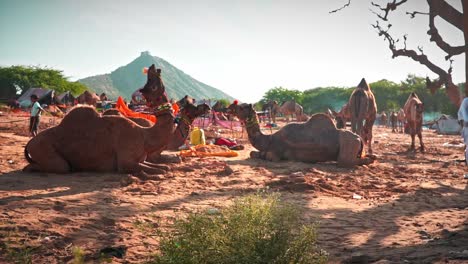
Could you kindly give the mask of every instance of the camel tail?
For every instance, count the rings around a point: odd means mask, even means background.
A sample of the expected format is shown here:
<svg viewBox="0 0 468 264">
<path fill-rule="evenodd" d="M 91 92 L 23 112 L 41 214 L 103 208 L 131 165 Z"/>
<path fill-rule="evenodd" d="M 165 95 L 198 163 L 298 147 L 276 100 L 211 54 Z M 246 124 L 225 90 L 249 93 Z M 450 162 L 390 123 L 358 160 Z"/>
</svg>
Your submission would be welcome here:
<svg viewBox="0 0 468 264">
<path fill-rule="evenodd" d="M 28 143 L 24 148 L 24 154 L 25 158 L 28 162 L 29 163 L 31 164 L 36 163 L 34 161 L 29 154 L 28 150 L 27 150 L 29 143 L 28 141 Z"/>
</svg>

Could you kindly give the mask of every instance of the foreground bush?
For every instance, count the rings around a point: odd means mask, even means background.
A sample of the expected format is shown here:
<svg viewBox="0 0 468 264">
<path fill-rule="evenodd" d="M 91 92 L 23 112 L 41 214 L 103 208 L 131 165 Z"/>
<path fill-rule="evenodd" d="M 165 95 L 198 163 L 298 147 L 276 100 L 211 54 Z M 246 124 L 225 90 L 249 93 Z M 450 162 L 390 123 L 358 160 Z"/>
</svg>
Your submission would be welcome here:
<svg viewBox="0 0 468 264">
<path fill-rule="evenodd" d="M 278 194 L 258 195 L 249 196 L 235 200 L 233 205 L 218 212 L 213 210 L 205 212 L 190 214 L 185 220 L 176 220 L 172 232 L 163 233 L 160 245 L 161 253 L 154 258 L 152 263 L 205 263 L 228 264 L 282 263 L 326 263 L 326 254 L 316 246 L 316 237 L 315 226 L 306 226 L 300 224 L 300 212 L 297 207 L 281 202 Z"/>
</svg>

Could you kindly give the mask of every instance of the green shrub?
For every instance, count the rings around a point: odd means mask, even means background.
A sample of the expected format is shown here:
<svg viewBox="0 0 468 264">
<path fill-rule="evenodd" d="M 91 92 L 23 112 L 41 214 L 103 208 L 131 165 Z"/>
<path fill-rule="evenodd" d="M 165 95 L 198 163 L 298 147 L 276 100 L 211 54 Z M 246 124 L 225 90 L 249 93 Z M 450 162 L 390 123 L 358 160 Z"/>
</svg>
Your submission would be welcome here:
<svg viewBox="0 0 468 264">
<path fill-rule="evenodd" d="M 316 244 L 316 234 L 314 225 L 302 225 L 300 219 L 300 210 L 295 206 L 280 201 L 278 194 L 257 194 L 234 200 L 233 205 L 219 211 L 210 210 L 206 212 L 191 213 L 186 219 L 176 220 L 172 231 L 163 233 L 160 245 L 160 254 L 154 257 L 151 263 L 205 263 L 228 264 L 247 263 L 251 264 L 260 263 L 326 263 L 326 253 L 318 248 Z"/>
</svg>

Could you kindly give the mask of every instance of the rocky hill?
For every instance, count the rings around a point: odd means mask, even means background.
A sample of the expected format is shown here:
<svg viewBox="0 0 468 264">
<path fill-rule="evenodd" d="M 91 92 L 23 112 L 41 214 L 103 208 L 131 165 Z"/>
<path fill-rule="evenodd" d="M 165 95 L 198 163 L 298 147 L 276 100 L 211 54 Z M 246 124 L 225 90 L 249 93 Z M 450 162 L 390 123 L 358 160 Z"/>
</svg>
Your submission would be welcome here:
<svg viewBox="0 0 468 264">
<path fill-rule="evenodd" d="M 128 64 L 117 69 L 108 74 L 98 75 L 85 78 L 78 81 L 86 85 L 95 92 L 99 94 L 103 92 L 107 94 L 109 98 L 115 99 L 119 96 L 129 99 L 134 91 L 138 88 L 142 87 L 146 82 L 146 76 L 142 72 L 143 68 L 155 64 L 156 68 L 161 68 L 164 83 L 169 97 L 177 100 L 186 95 L 199 99 L 219 99 L 224 98 L 230 100 L 234 98 L 216 88 L 205 84 L 193 78 L 163 59 L 152 55 L 147 51 L 142 52 L 140 56 Z"/>
</svg>

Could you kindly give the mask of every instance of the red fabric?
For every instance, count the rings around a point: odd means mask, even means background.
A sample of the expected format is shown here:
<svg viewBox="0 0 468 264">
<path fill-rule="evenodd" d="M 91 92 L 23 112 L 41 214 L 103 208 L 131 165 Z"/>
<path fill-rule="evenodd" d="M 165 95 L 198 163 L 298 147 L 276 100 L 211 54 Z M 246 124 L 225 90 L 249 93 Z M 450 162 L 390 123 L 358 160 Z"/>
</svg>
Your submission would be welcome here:
<svg viewBox="0 0 468 264">
<path fill-rule="evenodd" d="M 223 138 L 218 138 L 215 142 L 214 144 L 217 145 L 224 145 L 230 147 L 237 145 L 237 143 L 235 143 L 227 139 Z"/>
<path fill-rule="evenodd" d="M 135 117 L 144 118 L 153 122 L 154 123 L 156 123 L 156 117 L 153 115 L 146 114 L 135 112 L 128 108 L 128 107 L 120 96 L 119 97 L 116 104 L 116 109 L 124 115 L 124 116 L 129 117 Z"/>
</svg>

